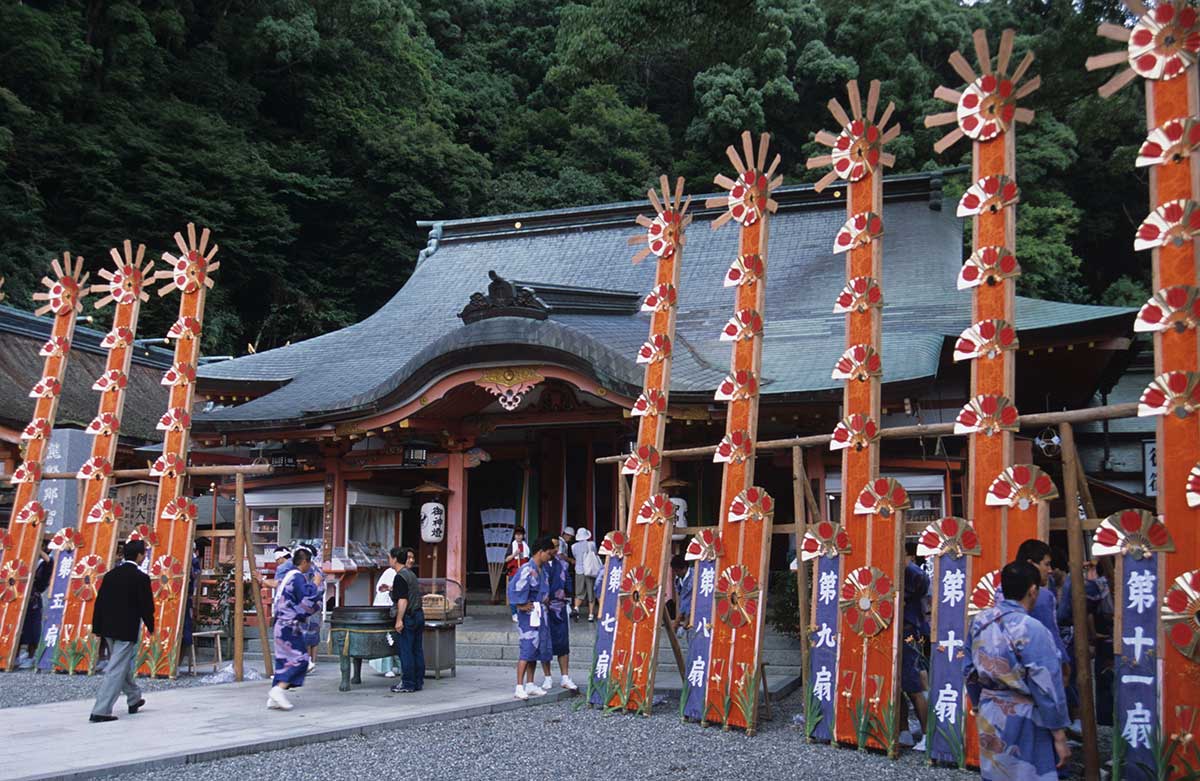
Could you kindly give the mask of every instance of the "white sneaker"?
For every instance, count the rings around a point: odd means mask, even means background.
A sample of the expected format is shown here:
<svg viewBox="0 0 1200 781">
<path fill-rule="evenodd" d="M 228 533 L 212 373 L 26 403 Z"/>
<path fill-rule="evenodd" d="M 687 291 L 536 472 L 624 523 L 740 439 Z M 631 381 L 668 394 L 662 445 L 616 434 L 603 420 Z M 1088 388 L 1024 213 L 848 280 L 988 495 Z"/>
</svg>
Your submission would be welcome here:
<svg viewBox="0 0 1200 781">
<path fill-rule="evenodd" d="M 921 739 L 912 747 L 913 751 L 920 752 L 926 752 L 926 736 L 922 735 Z"/>
<path fill-rule="evenodd" d="M 274 704 L 275 708 L 283 710 L 290 710 L 294 707 L 287 697 L 285 690 L 277 686 L 273 686 L 269 693 L 269 702 Z"/>
<path fill-rule="evenodd" d="M 546 692 L 544 689 L 531 682 L 525 685 L 525 691 L 529 696 L 536 697 L 544 696 Z"/>
<path fill-rule="evenodd" d="M 574 692 L 578 692 L 579 688 L 571 679 L 569 675 L 564 675 L 561 680 L 561 687 Z"/>
<path fill-rule="evenodd" d="M 511 619 L 513 623 L 518 623 L 518 619 L 516 614 L 512 614 Z"/>
<path fill-rule="evenodd" d="M 395 670 L 389 670 L 384 673 L 384 677 L 389 678 L 393 678 L 397 677 Z"/>
<path fill-rule="evenodd" d="M 540 688 L 547 692 L 553 688 L 553 682 L 551 676 L 546 676 L 542 683 Z"/>
<path fill-rule="evenodd" d="M 520 700 L 528 700 L 530 696 L 525 687 L 518 685 L 515 688 L 514 696 Z"/>
<path fill-rule="evenodd" d="M 307 673 L 310 673 L 314 672 L 318 665 L 313 661 L 310 660 L 307 669 Z"/>
</svg>

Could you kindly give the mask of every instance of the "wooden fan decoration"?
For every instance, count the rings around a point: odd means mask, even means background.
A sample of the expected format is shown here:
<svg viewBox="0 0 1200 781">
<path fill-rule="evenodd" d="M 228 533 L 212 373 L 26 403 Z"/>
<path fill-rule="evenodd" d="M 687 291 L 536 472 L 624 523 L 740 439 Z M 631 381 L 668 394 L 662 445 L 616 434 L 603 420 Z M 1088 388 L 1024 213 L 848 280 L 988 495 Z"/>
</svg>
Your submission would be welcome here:
<svg viewBox="0 0 1200 781">
<path fill-rule="evenodd" d="M 145 246 L 125 240 L 121 248 L 110 248 L 112 265 L 97 272 L 104 282 L 92 286 L 91 292 L 102 297 L 94 303 L 97 309 L 114 304 L 113 325 L 104 342 L 107 352 L 104 372 L 92 387 L 100 393 L 98 411 L 87 430 L 94 435 L 90 457 L 78 471 L 77 478 L 85 480 L 79 504 L 78 528 L 81 537 L 74 560 L 78 562 L 92 556 L 106 567 L 114 560 L 121 507 L 108 496 L 117 449 L 127 385 L 141 305 L 149 300 L 149 289 L 154 285 L 153 260 L 145 260 Z M 46 614 L 42 643 L 51 654 L 38 662 L 43 667 L 55 666 L 61 671 L 84 672 L 94 669 L 98 646 L 90 641 L 88 627 L 92 621 L 93 602 L 87 589 L 75 589 Z M 71 557 L 59 557 L 55 569 L 72 567 Z"/>
<path fill-rule="evenodd" d="M 1051 478 L 1038 467 L 1031 465 L 1016 465 L 1008 468 L 996 478 L 988 489 L 987 504 L 1027 510 L 1035 504 L 1048 502 L 1058 497 L 1059 493 Z"/>
<path fill-rule="evenodd" d="M 757 378 L 753 372 L 746 370 L 739 370 L 728 375 L 718 387 L 713 400 L 722 401 L 745 400 L 758 393 L 758 383 Z"/>
<path fill-rule="evenodd" d="M 847 627 L 865 638 L 877 636 L 891 625 L 895 615 L 895 584 L 889 575 L 874 567 L 860 567 L 848 573 L 842 586 L 840 605 Z"/>
<path fill-rule="evenodd" d="M 1183 657 L 1194 662 L 1200 662 L 1200 568 L 1179 574 L 1164 596 L 1161 616 L 1165 632 L 1171 644 Z"/>
<path fill-rule="evenodd" d="M 1181 247 L 1191 242 L 1200 230 L 1200 209 L 1195 202 L 1180 199 L 1168 202 L 1159 207 L 1146 218 L 1139 227 L 1134 244 L 1135 250 L 1142 251 L 1168 246 Z"/>
<path fill-rule="evenodd" d="M 7 531 L 9 542 L 0 553 L 0 670 L 12 670 L 18 650 L 20 630 L 27 610 L 32 575 L 28 562 L 37 562 L 46 511 L 36 499 L 40 487 L 42 464 L 56 417 L 61 389 L 77 318 L 82 309 L 82 301 L 88 291 L 86 274 L 82 272 L 83 260 L 64 253 L 62 262 L 55 258 L 51 264 L 55 278 L 43 277 L 42 281 L 45 291 L 32 294 L 35 302 L 45 302 L 36 312 L 40 315 L 50 313 L 54 317 L 49 341 L 55 345 L 54 349 L 44 352 L 42 379 L 37 382 L 38 392 L 29 394 L 36 399 L 31 424 L 39 435 L 25 440 L 24 460 L 14 473 L 12 481 L 14 488 L 12 511 Z"/>
<path fill-rule="evenodd" d="M 1019 429 L 1018 421 L 1019 413 L 1016 407 L 1004 396 L 982 395 L 969 401 L 957 415 L 953 433 L 962 435 L 980 433 L 990 436 L 1005 431 L 1015 431 Z"/>
<path fill-rule="evenodd" d="M 1161 165 L 1171 162 L 1183 162 L 1200 147 L 1200 124 L 1192 117 L 1170 119 L 1161 126 L 1151 130 L 1140 148 L 1135 163 L 1135 167 L 1147 167 Z"/>
<path fill-rule="evenodd" d="M 846 222 L 834 237 L 833 252 L 846 254 L 845 286 L 835 303 L 835 312 L 845 313 L 845 352 L 833 368 L 832 377 L 847 380 L 843 394 L 844 417 L 832 434 L 831 449 L 841 449 L 843 495 L 841 525 L 850 538 L 843 554 L 830 562 L 826 572 L 836 574 L 835 584 L 842 579 L 841 564 L 847 573 L 875 566 L 894 584 L 900 573 L 902 526 L 872 512 L 864 523 L 851 517 L 854 509 L 850 499 L 878 479 L 878 422 L 880 418 L 881 338 L 884 221 L 882 193 L 883 169 L 894 164 L 894 157 L 882 148 L 901 134 L 899 125 L 889 125 L 895 106 L 889 102 L 879 114 L 881 82 L 870 82 L 864 104 L 858 81 L 847 82 L 848 112 L 836 98 L 829 101 L 828 108 L 838 126 L 838 133 L 818 132 L 816 140 L 834 149 L 833 155 L 813 157 L 806 164 L 811 169 L 832 165 L 833 170 L 815 184 L 818 192 L 838 180 L 846 183 Z M 883 716 L 886 710 L 897 706 L 899 694 L 898 660 L 895 639 L 898 626 L 870 633 L 870 642 L 839 642 L 835 669 L 823 671 L 814 667 L 814 674 L 854 673 L 848 677 L 859 685 L 828 705 L 834 712 L 833 734 L 839 742 L 894 749 L 895 736 L 865 734 L 856 723 L 855 711 Z M 865 695 L 868 680 L 882 686 L 872 698 Z M 844 610 L 840 617 L 854 625 Z"/>
<path fill-rule="evenodd" d="M 801 542 L 800 557 L 803 562 L 823 557 L 830 558 L 848 553 L 851 546 L 850 537 L 840 524 L 824 521 L 809 525 Z"/>
<path fill-rule="evenodd" d="M 951 516 L 940 519 L 929 524 L 918 539 L 918 555 L 925 557 L 935 557 L 948 556 L 959 559 L 965 555 L 976 556 L 981 552 L 980 540 L 972 525 L 964 519 Z"/>
<path fill-rule="evenodd" d="M 168 507 L 179 505 L 184 484 L 189 440 L 190 420 L 177 413 L 192 409 L 195 384 L 172 385 L 167 408 L 172 419 L 166 427 L 162 455 L 151 468 L 151 474 L 158 477 L 154 531 L 160 542 L 155 554 L 181 561 L 190 561 L 194 531 L 194 515 L 183 522 L 165 517 Z M 174 364 L 198 365 L 201 327 L 207 291 L 213 287 L 212 273 L 219 269 L 219 262 L 212 260 L 219 250 L 216 244 L 210 245 L 210 231 L 205 227 L 198 237 L 195 225 L 188 223 L 186 240 L 181 232 L 174 235 L 179 251 L 178 257 L 164 251 L 162 258 L 170 268 L 156 272 L 155 278 L 167 280 L 157 291 L 161 297 L 177 290 L 181 295 L 177 324 L 187 322 L 188 326 L 179 330 L 175 345 Z M 140 674 L 174 677 L 179 654 L 179 646 L 185 601 L 169 598 L 168 592 L 162 592 L 155 598 L 156 632 L 142 638 L 138 667 Z M 186 593 L 190 567 L 183 567 L 179 587 Z"/>
<path fill-rule="evenodd" d="M 778 205 L 770 195 L 782 182 L 782 176 L 776 177 L 780 156 L 768 157 L 770 136 L 761 134 L 756 147 L 749 131 L 742 133 L 740 153 L 732 144 L 725 151 L 738 176 L 736 180 L 719 174 L 714 182 L 730 193 L 707 201 L 706 207 L 726 209 L 712 224 L 715 230 L 731 220 L 739 225 L 738 254 L 723 282 L 734 290 L 733 316 L 720 338 L 732 340 L 730 377 L 745 379 L 740 388 L 730 389 L 724 434 L 713 460 L 723 464 L 719 527 L 722 549 L 713 569 L 719 580 L 732 588 L 704 613 L 693 613 L 712 629 L 706 657 L 697 655 L 690 670 L 700 697 L 685 704 L 684 716 L 729 727 L 741 727 L 752 735 L 757 724 L 761 642 L 765 600 L 746 596 L 753 590 L 749 584 L 766 583 L 771 533 L 771 513 L 739 519 L 734 511 L 754 487 L 754 442 L 757 434 L 758 384 L 749 379 L 760 377 L 767 268 L 767 226 Z"/>
<path fill-rule="evenodd" d="M 684 178 L 677 178 L 673 192 L 666 176 L 659 178 L 661 194 L 651 189 L 647 195 L 655 217 L 639 216 L 636 221 L 646 231 L 629 239 L 630 245 L 646 243 L 633 258 L 634 264 L 652 255 L 656 258 L 655 284 L 646 301 L 650 319 L 648 339 L 636 358 L 645 368 L 642 396 L 647 405 L 639 418 L 637 444 L 622 471 L 632 476 L 628 515 L 622 537 L 605 541 L 611 551 L 605 573 L 608 579 L 602 603 L 603 620 L 612 622 L 597 630 L 589 701 L 598 705 L 648 713 L 652 702 L 663 597 L 675 510 L 667 495 L 659 492 L 661 458 L 670 388 L 671 346 L 675 331 L 680 273 L 687 228 L 693 219 L 688 210 L 691 199 L 683 196 Z"/>
<path fill-rule="evenodd" d="M 968 608 L 968 614 L 972 617 L 982 611 L 995 606 L 996 602 L 996 595 L 1001 586 L 1001 571 L 997 569 L 981 577 L 972 591 Z"/>
<path fill-rule="evenodd" d="M 972 291 L 972 325 L 956 340 L 954 360 L 971 362 L 971 400 L 987 397 L 1015 399 L 1016 335 L 1015 281 L 1020 265 L 1012 249 L 1016 247 L 1016 204 L 1020 198 L 1015 159 L 1016 127 L 1033 121 L 1035 112 L 1019 104 L 1040 87 L 1040 76 L 1028 77 L 1035 55 L 1027 51 L 1014 66 L 1015 30 L 1003 30 L 994 56 L 984 29 L 972 35 L 977 69 L 959 52 L 951 53 L 948 63 L 964 83 L 959 89 L 939 85 L 933 96 L 954 105 L 953 110 L 925 117 L 925 127 L 954 126 L 933 148 L 940 154 L 965 137 L 972 142 L 972 184 L 960 199 L 956 214 L 972 219 L 972 253 L 957 277 L 960 289 Z M 1006 507 L 987 504 L 988 488 L 1013 461 L 1013 430 L 1007 425 L 997 428 L 982 427 L 967 436 L 969 472 L 965 511 L 981 541 L 981 554 L 965 561 L 968 582 L 1009 562 L 1021 540 L 1048 537 L 1048 518 L 1037 512 L 1012 516 Z M 978 764 L 978 739 L 973 717 L 968 713 L 966 719 L 947 727 L 954 743 L 965 748 L 965 761 L 973 766 Z M 958 763 L 959 756 L 947 756 L 945 741 L 930 757 Z M 962 691 L 958 677 L 948 681 L 953 691 Z"/>
<path fill-rule="evenodd" d="M 1140 310 L 1134 325 L 1134 330 L 1138 332 L 1160 332 L 1170 329 L 1181 332 L 1196 328 L 1200 320 L 1200 298 L 1196 287 L 1184 285 L 1178 285 L 1158 291 Z"/>
<path fill-rule="evenodd" d="M 1102 521 L 1093 538 L 1092 551 L 1093 556 L 1128 555 L 1138 559 L 1147 559 L 1160 552 L 1172 552 L 1176 549 L 1165 524 L 1152 513 L 1144 510 L 1127 510 L 1110 515 Z"/>
<path fill-rule="evenodd" d="M 1171 416 L 1182 420 L 1188 418 L 1200 405 L 1200 372 L 1171 371 L 1160 375 L 1143 392 L 1139 400 L 1138 409 L 1138 417 L 1161 416 Z"/>
</svg>

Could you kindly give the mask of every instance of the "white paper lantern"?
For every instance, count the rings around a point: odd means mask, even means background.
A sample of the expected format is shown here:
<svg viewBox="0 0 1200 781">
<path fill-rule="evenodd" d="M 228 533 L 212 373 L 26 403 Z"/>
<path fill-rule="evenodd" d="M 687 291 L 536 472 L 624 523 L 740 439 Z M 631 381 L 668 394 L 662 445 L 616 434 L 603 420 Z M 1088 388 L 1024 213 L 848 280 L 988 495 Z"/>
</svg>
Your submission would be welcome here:
<svg viewBox="0 0 1200 781">
<path fill-rule="evenodd" d="M 671 497 L 671 502 L 675 507 L 676 513 L 674 523 L 676 527 L 683 527 L 687 525 L 687 516 L 688 504 L 686 500 L 678 497 Z M 687 535 L 682 533 L 672 534 L 672 541 L 680 541 L 686 538 Z"/>
<path fill-rule="evenodd" d="M 427 543 L 435 544 L 441 542 L 445 537 L 446 509 L 443 504 L 436 502 L 428 502 L 421 506 L 420 515 L 422 540 Z"/>
</svg>

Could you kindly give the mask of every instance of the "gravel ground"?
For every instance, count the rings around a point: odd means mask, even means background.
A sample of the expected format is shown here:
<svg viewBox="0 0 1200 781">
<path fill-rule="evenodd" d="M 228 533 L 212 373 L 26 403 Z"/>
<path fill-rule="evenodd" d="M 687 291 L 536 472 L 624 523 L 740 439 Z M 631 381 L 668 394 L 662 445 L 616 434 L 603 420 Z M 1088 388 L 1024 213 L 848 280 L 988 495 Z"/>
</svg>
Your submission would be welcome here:
<svg viewBox="0 0 1200 781">
<path fill-rule="evenodd" d="M 34 673 L 30 671 L 18 671 L 9 673 L 0 673 L 0 709 L 72 700 L 94 699 L 99 685 L 99 678 L 82 675 L 71 675 L 48 673 Z M 202 680 L 203 674 L 192 676 L 184 674 L 175 680 L 161 679 L 139 679 L 139 686 L 146 692 L 160 691 L 165 689 L 206 685 Z"/>
<path fill-rule="evenodd" d="M 792 716 L 801 710 L 804 698 L 798 693 L 773 706 L 775 719 L 764 723 L 757 737 L 679 722 L 675 697 L 657 708 L 649 718 L 609 715 L 576 707 L 577 700 L 492 715 L 378 733 L 370 737 L 339 740 L 139 774 L 119 776 L 127 781 L 170 778 L 174 781 L 224 780 L 231 778 L 268 778 L 283 772 L 297 779 L 378 778 L 383 773 L 418 779 L 511 778 L 523 775 L 577 779 L 676 779 L 833 778 L 839 781 L 885 781 L 889 779 L 968 779 L 979 776 L 955 770 L 928 768 L 922 754 L 908 753 L 895 763 L 883 756 L 805 743 L 801 731 L 791 726 Z M 523 770 L 522 763 L 532 760 L 533 766 Z"/>
</svg>

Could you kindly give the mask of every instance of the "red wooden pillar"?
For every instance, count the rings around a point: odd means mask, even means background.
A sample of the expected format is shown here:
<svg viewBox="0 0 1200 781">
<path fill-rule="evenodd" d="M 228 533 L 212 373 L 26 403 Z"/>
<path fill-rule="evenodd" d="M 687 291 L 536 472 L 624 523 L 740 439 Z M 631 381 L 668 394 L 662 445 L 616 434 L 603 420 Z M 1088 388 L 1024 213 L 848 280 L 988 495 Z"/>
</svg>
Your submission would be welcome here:
<svg viewBox="0 0 1200 781">
<path fill-rule="evenodd" d="M 447 498 L 447 521 L 444 545 L 446 577 L 466 586 L 466 550 L 468 483 L 465 461 L 465 455 L 461 452 L 451 452 L 448 457 L 448 485 L 450 492 Z"/>
</svg>

